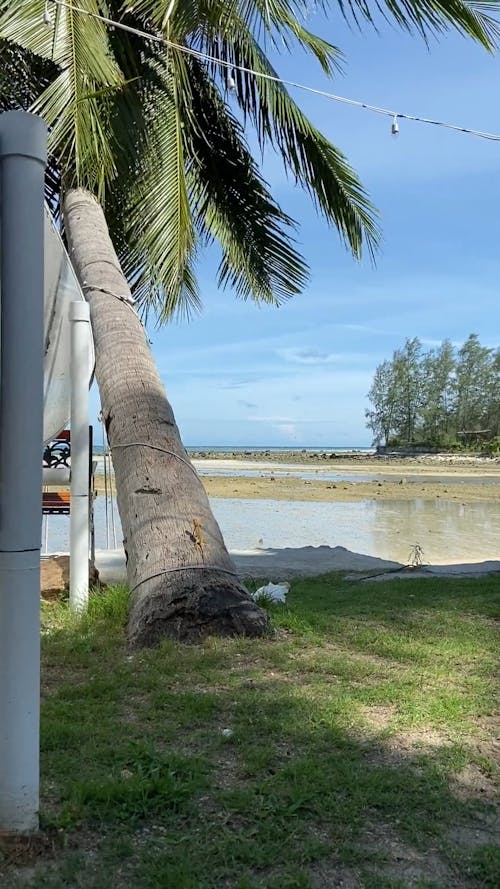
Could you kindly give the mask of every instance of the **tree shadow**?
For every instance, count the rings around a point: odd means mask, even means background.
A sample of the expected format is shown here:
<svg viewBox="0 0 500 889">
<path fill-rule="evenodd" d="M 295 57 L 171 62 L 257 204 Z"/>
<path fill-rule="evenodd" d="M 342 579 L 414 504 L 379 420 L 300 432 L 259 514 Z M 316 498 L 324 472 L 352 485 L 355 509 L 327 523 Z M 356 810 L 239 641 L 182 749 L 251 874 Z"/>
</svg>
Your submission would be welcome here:
<svg viewBox="0 0 500 889">
<path fill-rule="evenodd" d="M 287 607 L 270 609 L 277 625 L 277 637 L 256 642 L 248 639 L 210 640 L 197 647 L 166 641 L 156 649 L 130 655 L 125 648 L 126 593 L 97 597 L 88 619 L 61 625 L 44 638 L 45 700 L 42 715 L 42 810 L 45 827 L 64 834 L 66 851 L 59 844 L 36 859 L 35 872 L 21 869 L 22 885 L 65 886 L 62 874 L 72 855 L 78 875 L 70 885 L 102 888 L 95 873 L 119 872 L 122 886 L 210 889 L 214 887 L 307 887 L 496 886 L 495 832 L 499 825 L 490 760 L 475 748 L 473 735 L 449 731 L 446 719 L 434 714 L 428 702 L 445 699 L 439 671 L 430 685 L 423 680 L 425 659 L 436 667 L 444 638 L 444 658 L 455 658 L 455 644 L 480 676 L 488 665 L 468 653 L 466 633 L 469 617 L 489 618 L 497 585 L 493 577 L 479 594 L 474 581 L 425 580 L 410 600 L 406 585 L 351 585 L 334 573 L 311 582 L 307 578 L 293 583 Z M 406 706 L 406 696 L 422 702 L 423 716 L 416 720 Z M 492 707 L 493 688 L 483 706 Z M 425 658 L 414 647 L 425 643 Z M 94 855 L 86 854 L 90 835 Z"/>
</svg>

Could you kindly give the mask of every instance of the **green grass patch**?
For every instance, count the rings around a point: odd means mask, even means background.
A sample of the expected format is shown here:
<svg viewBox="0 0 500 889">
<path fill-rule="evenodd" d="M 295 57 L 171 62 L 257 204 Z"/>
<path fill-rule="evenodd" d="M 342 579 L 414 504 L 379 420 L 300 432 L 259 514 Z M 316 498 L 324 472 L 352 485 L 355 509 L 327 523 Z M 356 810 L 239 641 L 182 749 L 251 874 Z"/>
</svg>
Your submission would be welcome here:
<svg viewBox="0 0 500 889">
<path fill-rule="evenodd" d="M 499 883 L 500 869 L 500 849 L 498 845 L 484 845 L 477 849 L 470 855 L 468 863 L 468 870 L 472 877 L 476 878 L 480 885 L 486 887 L 498 887 Z"/>
<path fill-rule="evenodd" d="M 120 587 L 92 597 L 88 615 L 75 618 L 63 602 L 43 605 L 42 816 L 44 847 L 35 853 L 29 843 L 0 851 L 0 885 L 6 889 L 110 888 L 178 889 L 303 889 L 341 885 L 369 887 L 495 886 L 500 883 L 496 782 L 498 623 L 500 583 L 497 577 L 351 583 L 334 574 L 293 583 L 286 606 L 268 606 L 276 633 L 266 640 L 209 640 L 195 648 L 166 641 L 154 651 L 129 654 L 124 640 L 128 592 Z"/>
</svg>

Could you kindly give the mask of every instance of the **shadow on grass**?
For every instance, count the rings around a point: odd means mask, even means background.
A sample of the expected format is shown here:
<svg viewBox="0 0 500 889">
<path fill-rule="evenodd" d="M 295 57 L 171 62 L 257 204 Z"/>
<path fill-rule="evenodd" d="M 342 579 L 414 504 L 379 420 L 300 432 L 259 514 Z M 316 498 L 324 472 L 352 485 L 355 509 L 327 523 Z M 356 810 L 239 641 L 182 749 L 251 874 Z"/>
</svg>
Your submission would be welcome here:
<svg viewBox="0 0 500 889">
<path fill-rule="evenodd" d="M 35 868 L 7 862 L 1 886 L 61 887 L 66 886 L 97 888 L 126 886 L 140 889 L 234 887 L 238 889 L 348 886 L 497 886 L 499 860 L 494 838 L 496 811 L 489 797 L 490 763 L 477 755 L 468 726 L 492 706 L 492 687 L 471 680 L 473 665 L 494 652 L 490 623 L 492 589 L 480 589 L 472 582 L 423 581 L 409 603 L 407 589 L 347 585 L 337 575 L 294 584 L 288 608 L 271 609 L 278 631 L 275 640 L 212 640 L 196 648 L 166 642 L 158 649 L 130 656 L 124 646 L 126 591 L 112 591 L 93 601 L 88 618 L 74 622 L 58 607 L 45 611 L 44 662 L 45 699 L 42 726 L 43 814 L 45 828 L 65 834 L 68 847 L 39 858 Z M 460 777 L 466 769 L 484 777 L 484 786 L 460 786 Z M 450 705 L 451 699 L 467 702 L 461 709 Z M 375 635 L 363 638 L 366 621 Z M 419 667 L 415 669 L 415 645 L 419 652 Z"/>
</svg>

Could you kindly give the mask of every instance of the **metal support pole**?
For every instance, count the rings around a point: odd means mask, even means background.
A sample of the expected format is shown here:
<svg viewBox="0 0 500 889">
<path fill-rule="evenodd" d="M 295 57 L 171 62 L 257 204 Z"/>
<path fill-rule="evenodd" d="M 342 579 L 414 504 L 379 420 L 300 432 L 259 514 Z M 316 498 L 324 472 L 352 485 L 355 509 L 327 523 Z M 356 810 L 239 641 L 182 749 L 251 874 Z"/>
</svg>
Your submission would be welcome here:
<svg viewBox="0 0 500 889">
<path fill-rule="evenodd" d="M 70 303 L 71 343 L 71 501 L 70 524 L 70 606 L 73 610 L 82 611 L 86 609 L 88 602 L 89 580 L 89 393 L 90 339 L 90 317 L 88 304 L 82 301 Z"/>
<path fill-rule="evenodd" d="M 47 136 L 46 126 L 40 118 L 24 112 L 6 112 L 0 116 L 1 233 L 0 260 L 1 278 L 0 417 L 0 829 L 13 832 L 28 832 L 38 829 L 39 786 L 40 624 L 39 620 L 40 578 L 43 409 L 44 268 L 44 215 L 43 202 Z"/>
</svg>

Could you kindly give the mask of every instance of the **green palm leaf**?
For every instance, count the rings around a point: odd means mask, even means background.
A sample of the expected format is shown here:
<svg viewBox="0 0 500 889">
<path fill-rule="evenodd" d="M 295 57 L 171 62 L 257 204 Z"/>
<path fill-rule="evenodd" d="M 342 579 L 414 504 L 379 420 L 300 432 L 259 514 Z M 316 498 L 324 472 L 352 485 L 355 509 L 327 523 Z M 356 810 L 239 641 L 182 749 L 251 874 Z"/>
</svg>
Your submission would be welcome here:
<svg viewBox="0 0 500 889">
<path fill-rule="evenodd" d="M 16 5 L 9 0 L 0 0 L 0 37 L 54 63 L 57 73 L 46 88 L 33 103 L 31 110 L 43 116 L 50 128 L 49 149 L 67 172 L 69 182 L 94 190 L 101 200 L 105 199 L 106 184 L 116 175 L 113 145 L 109 137 L 109 126 L 113 91 L 122 87 L 124 78 L 110 52 L 107 29 L 103 23 L 63 7 L 57 7 L 51 28 L 41 24 L 44 4 L 41 0 L 17 0 Z M 100 6 L 95 0 L 81 0 L 80 6 L 92 12 L 101 12 Z"/>
<path fill-rule="evenodd" d="M 157 36 L 162 32 L 175 46 L 166 47 L 105 26 L 102 22 L 67 8 L 51 5 L 53 26 L 43 25 L 44 0 L 0 0 L 0 52 L 8 61 L 8 74 L 0 73 L 0 107 L 28 107 L 44 116 L 50 127 L 50 189 L 53 198 L 63 186 L 82 185 L 105 202 L 110 231 L 140 304 L 154 308 L 162 321 L 178 307 L 188 309 L 200 306 L 194 271 L 197 239 L 218 241 L 222 252 L 218 282 L 232 285 L 239 296 L 278 302 L 303 288 L 308 272 L 293 243 L 294 224 L 272 198 L 245 143 L 244 126 L 248 122 L 255 128 L 261 147 L 270 146 L 280 154 L 288 171 L 357 257 L 365 246 L 373 256 L 379 237 L 375 213 L 361 184 L 343 154 L 308 119 L 285 88 L 267 57 L 267 46 L 287 50 L 298 46 L 313 55 L 329 76 L 340 66 L 340 50 L 305 28 L 302 20 L 311 7 L 309 0 L 78 0 L 77 5 L 88 12 L 109 15 Z M 380 14 L 425 37 L 453 26 L 491 49 L 498 37 L 497 0 L 317 0 L 316 8 L 369 24 Z M 234 97 L 243 118 L 230 111 L 233 100 L 227 90 L 232 67 L 236 83 Z M 181 50 L 197 49 L 215 58 L 201 63 Z"/>
<path fill-rule="evenodd" d="M 0 112 L 12 110 L 28 110 L 57 74 L 57 68 L 48 60 L 42 58 L 8 41 L 0 40 Z M 57 214 L 61 182 L 59 165 L 53 155 L 49 155 L 45 179 L 45 193 L 47 201 Z"/>
<path fill-rule="evenodd" d="M 261 77 L 235 70 L 236 97 L 244 113 L 254 123 L 262 148 L 267 141 L 280 152 L 286 167 L 310 195 L 327 220 L 334 225 L 355 256 L 360 257 L 364 242 L 373 257 L 379 238 L 374 211 L 361 184 L 341 152 L 314 127 L 293 100 L 283 85 Z M 269 27 L 276 21 L 282 28 L 290 28 L 291 3 L 269 3 L 269 23 L 264 18 L 266 4 L 257 0 L 256 4 L 234 0 L 226 5 L 210 0 L 199 0 L 206 12 L 201 25 L 188 41 L 192 45 L 231 66 L 248 68 L 266 75 L 278 76 L 248 27 L 249 23 L 255 24 L 255 7 L 260 12 L 262 27 Z M 134 7 L 138 13 L 147 13 L 160 27 L 170 6 L 165 0 L 138 0 Z M 207 68 L 213 79 L 227 82 L 230 71 L 214 62 L 207 62 Z M 173 8 L 169 34 L 178 26 L 177 9 L 186 24 L 186 7 L 194 4 L 179 4 Z M 240 16 L 240 12 L 247 14 L 247 22 Z"/>
<path fill-rule="evenodd" d="M 256 38 L 260 39 L 262 31 L 284 35 L 287 30 L 306 45 L 308 32 L 302 27 L 301 20 L 316 8 L 333 17 L 338 13 L 347 20 L 352 20 L 359 25 L 365 21 L 375 26 L 378 15 L 394 21 L 405 30 L 419 33 L 426 38 L 453 28 L 477 41 L 490 50 L 494 49 L 499 38 L 498 0 L 371 0 L 288 0 L 177 0 L 171 8 L 171 0 L 123 0 L 123 8 L 132 8 L 163 31 L 167 12 L 171 10 L 168 22 L 171 27 L 171 36 L 175 33 L 178 39 L 184 39 L 201 22 L 212 27 L 227 22 L 226 36 L 230 35 L 230 23 L 235 16 L 243 20 Z"/>
<path fill-rule="evenodd" d="M 24 49 L 12 42 L 0 38 L 0 110 L 28 110 L 32 104 L 57 75 L 58 69 L 52 62 Z"/>
<path fill-rule="evenodd" d="M 294 225 L 272 199 L 245 143 L 241 126 L 228 109 L 215 86 L 199 63 L 192 60 L 190 66 L 191 101 L 184 131 L 190 157 L 189 179 L 196 223 L 206 238 L 218 240 L 224 254 L 219 269 L 219 284 L 231 284 L 238 296 L 277 304 L 302 290 L 307 280 L 307 267 L 293 247 L 288 232 Z"/>
<path fill-rule="evenodd" d="M 300 20 L 308 11 L 308 3 L 285 0 L 238 0 L 234 4 L 232 15 L 238 14 L 258 41 L 263 34 L 269 37 L 276 49 L 290 52 L 298 46 L 314 55 L 326 74 L 330 76 L 341 68 L 343 55 L 340 49 L 322 38 L 306 29 Z"/>
<path fill-rule="evenodd" d="M 250 118 L 255 127 L 261 146 L 269 143 L 279 151 L 286 167 L 300 184 L 308 191 L 315 204 L 329 222 L 334 225 L 355 256 L 360 257 L 364 242 L 372 256 L 377 248 L 379 236 L 374 210 L 361 184 L 343 154 L 312 125 L 281 83 L 241 71 L 234 68 L 236 98 L 245 115 Z M 251 69 L 272 77 L 279 77 L 254 38 L 241 22 L 233 21 L 231 40 L 217 41 L 210 39 L 206 41 L 209 55 L 226 60 L 232 65 Z M 218 65 L 212 63 L 209 67 L 213 76 L 217 76 Z"/>
<path fill-rule="evenodd" d="M 195 252 L 195 235 L 187 188 L 182 119 L 179 110 L 185 59 L 173 52 L 149 62 L 149 71 L 143 72 L 144 134 L 140 152 L 141 157 L 136 183 L 127 207 L 129 217 L 125 227 L 129 248 L 124 259 L 126 269 L 133 278 L 135 296 L 144 307 L 154 308 L 160 321 L 166 320 L 177 309 L 184 311 L 200 308 L 199 294 L 192 266 Z"/>
<path fill-rule="evenodd" d="M 273 0 L 200 0 L 196 2 L 177 1 L 172 7 L 171 0 L 124 0 L 123 7 L 133 9 L 136 14 L 143 15 L 144 19 L 173 39 L 183 41 L 189 37 L 189 44 L 194 45 L 195 35 L 216 34 L 230 36 L 234 17 L 242 19 L 257 39 L 266 31 L 276 48 L 289 50 L 298 45 L 315 56 L 326 73 L 330 74 L 339 69 L 343 56 L 340 50 L 329 42 L 307 30 L 297 18 L 298 8 L 305 9 L 305 4 Z"/>
<path fill-rule="evenodd" d="M 358 24 L 364 20 L 374 25 L 375 13 L 380 13 L 387 19 L 394 19 L 401 28 L 410 32 L 416 31 L 426 38 L 430 35 L 442 33 L 452 28 L 477 41 L 489 50 L 493 50 L 497 44 L 500 31 L 497 19 L 498 13 L 498 0 L 492 0 L 488 3 L 475 0 L 387 0 L 370 3 L 363 0 L 317 0 L 317 5 L 327 13 L 333 8 L 339 8 L 346 19 L 352 18 Z"/>
</svg>

